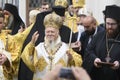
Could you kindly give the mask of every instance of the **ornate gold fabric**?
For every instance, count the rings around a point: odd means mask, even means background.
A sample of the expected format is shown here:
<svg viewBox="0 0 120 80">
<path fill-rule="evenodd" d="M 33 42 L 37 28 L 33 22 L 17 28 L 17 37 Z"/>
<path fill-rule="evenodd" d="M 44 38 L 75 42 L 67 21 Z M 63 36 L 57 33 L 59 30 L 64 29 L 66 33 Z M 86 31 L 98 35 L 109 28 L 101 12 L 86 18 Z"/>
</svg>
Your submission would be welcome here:
<svg viewBox="0 0 120 80">
<path fill-rule="evenodd" d="M 69 66 L 81 66 L 83 61 L 82 62 L 82 58 L 81 55 L 80 55 L 71 49 L 69 51 L 72 55 L 73 59 L 74 60 L 70 61 Z"/>
<path fill-rule="evenodd" d="M 47 65 L 47 64 L 44 58 L 42 57 L 41 57 L 36 64 L 35 67 L 38 68 L 39 71 L 43 71 L 44 69 Z"/>
<path fill-rule="evenodd" d="M 65 20 L 64 24 L 70 28 L 74 33 L 78 32 L 77 26 L 77 22 L 78 18 L 77 15 L 69 16 L 71 15 L 67 12 L 65 12 Z"/>
<path fill-rule="evenodd" d="M 35 72 L 35 66 L 37 66 L 37 64 L 36 64 L 38 61 L 38 59 L 36 59 L 36 51 L 33 51 L 35 47 L 34 48 L 34 44 L 30 43 L 25 47 L 25 49 L 22 54 L 21 57 L 24 63 L 34 72 Z M 28 47 L 28 48 L 27 49 L 27 47 Z M 27 54 L 24 54 L 25 53 Z M 32 54 L 33 53 L 35 54 Z"/>
<path fill-rule="evenodd" d="M 7 51 L 11 53 L 12 61 L 12 69 L 11 73 L 8 73 L 4 71 L 6 78 L 6 80 L 12 80 L 13 78 L 13 76 L 17 76 L 18 75 L 18 71 L 20 58 L 22 47 L 25 40 L 30 31 L 33 26 L 33 23 L 31 26 L 27 28 L 24 32 L 20 33 L 18 33 L 15 35 L 9 35 L 8 33 L 7 37 L 8 35 L 8 39 L 6 42 L 6 33 L 2 33 L 1 32 L 0 37 L 4 42 L 5 46 L 9 48 L 8 49 Z M 6 31 L 1 31 L 4 32 Z"/>
<path fill-rule="evenodd" d="M 55 64 L 61 64 L 65 67 L 67 67 L 67 63 L 64 63 L 66 62 L 62 59 L 61 59 Z"/>
<path fill-rule="evenodd" d="M 73 6 L 74 7 L 83 7 L 85 4 L 85 0 L 72 0 Z"/>
<path fill-rule="evenodd" d="M 55 0 L 55 6 L 61 6 L 67 8 L 68 4 L 68 1 L 66 0 Z"/>
<path fill-rule="evenodd" d="M 51 27 L 58 28 L 58 30 L 61 26 L 63 22 L 62 23 L 62 18 L 60 16 L 53 12 L 53 13 L 46 15 L 44 19 L 44 23 L 45 27 Z"/>
<path fill-rule="evenodd" d="M 49 53 L 45 54 L 47 53 L 42 53 L 46 50 L 42 48 L 45 47 L 41 42 L 40 45 L 41 43 L 40 47 L 41 46 L 40 48 L 35 48 L 33 44 L 30 42 L 26 47 L 23 52 L 21 58 L 22 56 L 22 58 L 24 62 L 29 68 L 30 69 L 33 71 L 35 76 L 33 80 L 40 80 L 40 77 L 38 77 L 44 74 L 42 73 L 46 73 L 43 71 L 47 71 L 51 70 L 50 68 L 55 66 L 55 65 L 60 63 L 61 64 L 66 67 L 76 66 L 80 67 L 82 64 L 82 59 L 80 55 L 75 52 L 71 49 L 69 49 L 70 54 L 72 54 L 73 58 L 71 61 L 68 61 L 68 57 L 66 53 L 67 52 L 62 52 L 65 53 L 65 54 L 60 57 L 60 53 L 63 54 L 61 53 L 62 49 L 59 54 L 57 52 L 54 54 L 51 54 L 50 56 L 52 55 L 53 56 L 51 61 L 50 58 L 49 60 L 48 57 Z M 58 62 L 56 57 L 58 57 L 61 59 L 58 59 Z M 48 61 L 47 63 L 47 60 L 44 58 L 48 58 L 46 59 L 48 59 Z M 45 57 L 45 55 L 47 55 L 47 56 Z M 34 50 L 36 51 L 31 51 Z M 54 62 L 57 61 L 56 63 Z M 57 55 L 55 55 L 56 53 Z M 31 53 L 32 52 L 34 53 Z M 39 52 L 41 53 L 38 53 Z"/>
</svg>

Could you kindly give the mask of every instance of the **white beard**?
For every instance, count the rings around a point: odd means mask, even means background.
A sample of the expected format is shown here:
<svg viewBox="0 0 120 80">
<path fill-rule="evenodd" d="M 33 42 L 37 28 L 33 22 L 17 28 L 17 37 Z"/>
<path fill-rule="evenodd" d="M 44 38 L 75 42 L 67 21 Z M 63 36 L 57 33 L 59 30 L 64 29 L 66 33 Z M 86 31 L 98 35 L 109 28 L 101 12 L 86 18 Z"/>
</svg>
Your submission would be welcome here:
<svg viewBox="0 0 120 80">
<path fill-rule="evenodd" d="M 55 51 L 61 44 L 61 40 L 60 36 L 56 39 L 58 40 L 52 41 L 48 41 L 48 38 L 47 40 L 45 36 L 45 45 L 48 51 L 50 52 L 51 51 Z"/>
<path fill-rule="evenodd" d="M 56 45 L 55 46 L 55 41 L 51 41 L 50 40 L 49 45 L 52 51 L 54 49 Z"/>
</svg>

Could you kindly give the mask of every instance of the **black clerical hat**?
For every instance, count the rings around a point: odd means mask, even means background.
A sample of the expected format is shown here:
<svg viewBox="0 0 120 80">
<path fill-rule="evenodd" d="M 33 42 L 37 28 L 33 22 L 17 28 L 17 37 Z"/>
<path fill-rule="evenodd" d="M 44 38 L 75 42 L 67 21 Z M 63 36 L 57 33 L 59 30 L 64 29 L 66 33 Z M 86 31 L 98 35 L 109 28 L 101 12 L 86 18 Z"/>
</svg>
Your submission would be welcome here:
<svg viewBox="0 0 120 80">
<path fill-rule="evenodd" d="M 17 7 L 12 4 L 6 3 L 4 7 L 4 10 L 6 10 L 10 12 L 10 13 L 14 15 L 18 14 L 18 10 Z"/>
<path fill-rule="evenodd" d="M 15 34 L 19 31 L 17 30 L 21 28 L 20 27 L 21 24 L 23 28 L 24 27 L 24 23 L 19 15 L 18 10 L 18 9 L 15 5 L 8 3 L 6 3 L 4 7 L 4 11 L 5 10 L 9 12 L 13 15 L 14 19 L 14 23 L 12 24 L 15 26 L 12 26 L 12 33 L 10 34 Z"/>
<path fill-rule="evenodd" d="M 19 17 L 18 9 L 15 5 L 8 3 L 6 3 L 4 7 L 4 11 L 5 10 L 11 13 L 14 17 L 14 19 L 16 19 L 23 22 L 20 16 Z"/>
<path fill-rule="evenodd" d="M 105 12 L 104 10 L 103 12 L 105 16 L 105 18 L 112 18 L 116 20 L 120 20 L 120 7 L 115 5 L 108 5 L 110 6 L 106 6 Z"/>
<path fill-rule="evenodd" d="M 52 8 L 54 12 L 60 16 L 64 16 L 65 14 L 65 8 L 61 6 L 53 6 Z"/>
</svg>

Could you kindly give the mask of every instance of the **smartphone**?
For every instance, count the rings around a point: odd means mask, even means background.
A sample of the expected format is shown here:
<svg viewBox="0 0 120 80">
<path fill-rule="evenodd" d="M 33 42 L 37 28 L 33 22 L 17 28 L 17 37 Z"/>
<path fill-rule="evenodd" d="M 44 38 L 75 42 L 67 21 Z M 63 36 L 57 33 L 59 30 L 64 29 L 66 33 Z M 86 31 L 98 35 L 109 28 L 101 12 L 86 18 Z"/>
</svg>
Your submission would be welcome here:
<svg viewBox="0 0 120 80">
<path fill-rule="evenodd" d="M 72 72 L 71 68 L 69 68 L 63 67 L 65 68 L 61 68 L 59 75 L 60 78 L 68 79 L 72 80 L 76 80 Z"/>
</svg>

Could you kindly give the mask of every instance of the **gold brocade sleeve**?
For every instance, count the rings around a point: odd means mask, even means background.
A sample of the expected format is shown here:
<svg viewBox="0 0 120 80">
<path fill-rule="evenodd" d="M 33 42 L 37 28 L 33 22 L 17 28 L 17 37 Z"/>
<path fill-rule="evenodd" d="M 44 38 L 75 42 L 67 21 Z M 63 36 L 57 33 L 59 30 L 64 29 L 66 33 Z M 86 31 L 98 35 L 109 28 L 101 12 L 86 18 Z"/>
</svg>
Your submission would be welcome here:
<svg viewBox="0 0 120 80">
<path fill-rule="evenodd" d="M 12 67 L 12 71 L 7 72 L 6 73 L 6 68 L 7 70 L 8 71 L 9 68 L 8 67 L 4 67 L 3 70 L 5 77 L 9 80 L 11 80 L 14 74 L 15 77 L 18 73 L 19 64 L 21 52 L 23 44 L 30 31 L 34 24 L 33 24 L 26 29 L 26 30 L 21 33 L 17 33 L 16 35 L 10 35 L 5 31 L 7 30 L 2 30 L 0 34 L 0 39 L 4 42 L 5 48 L 5 50 L 9 52 L 11 55 Z"/>
<path fill-rule="evenodd" d="M 81 55 L 80 55 L 71 49 L 70 50 L 70 55 L 71 53 L 73 58 L 70 62 L 69 64 L 68 62 L 68 65 L 73 66 L 79 66 L 80 67 L 81 66 L 83 61 L 82 62 L 82 58 Z"/>
<path fill-rule="evenodd" d="M 38 61 L 37 60 L 36 55 L 37 57 L 34 45 L 30 42 L 25 48 L 21 56 L 21 57 L 23 61 L 28 67 L 28 68 L 34 72 L 35 70 L 34 64 Z"/>
<path fill-rule="evenodd" d="M 8 41 L 5 39 L 4 40 L 5 46 L 9 47 L 8 48 L 7 51 L 10 52 L 12 59 L 11 57 L 12 61 L 12 73 L 8 74 L 9 77 L 6 78 L 10 79 L 8 78 L 12 77 L 11 74 L 15 75 L 19 75 L 18 74 L 19 65 L 21 53 L 23 45 L 24 42 L 29 33 L 33 26 L 33 24 L 26 29 L 26 30 L 21 33 L 17 33 L 16 35 L 9 35 L 8 33 Z M 8 44 L 6 43 L 8 42 Z"/>
<path fill-rule="evenodd" d="M 4 50 L 3 53 L 7 58 L 7 61 L 2 65 L 4 69 L 5 69 L 7 73 L 10 73 L 12 70 L 12 66 L 11 57 L 10 53 Z"/>
<path fill-rule="evenodd" d="M 10 47 L 9 48 L 9 52 L 11 52 L 12 60 L 12 62 L 17 62 L 18 61 L 20 57 L 23 44 L 26 38 L 31 30 L 31 29 L 33 26 L 33 24 L 31 25 L 24 31 L 20 33 L 16 33 L 18 34 L 11 36 L 10 34 L 9 37 L 9 43 L 10 41 L 9 45 Z"/>
</svg>

